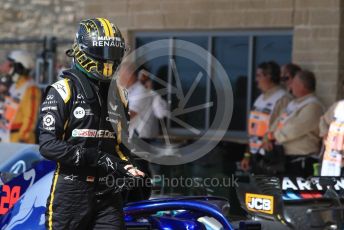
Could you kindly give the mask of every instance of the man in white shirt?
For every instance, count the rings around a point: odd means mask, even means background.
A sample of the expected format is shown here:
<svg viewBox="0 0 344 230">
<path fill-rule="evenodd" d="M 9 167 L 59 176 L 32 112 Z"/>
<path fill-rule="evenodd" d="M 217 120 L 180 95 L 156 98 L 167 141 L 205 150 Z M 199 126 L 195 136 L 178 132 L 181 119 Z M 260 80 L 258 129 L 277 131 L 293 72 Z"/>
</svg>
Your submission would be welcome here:
<svg viewBox="0 0 344 230">
<path fill-rule="evenodd" d="M 142 69 L 138 74 L 138 78 L 142 85 L 153 94 L 154 100 L 153 98 L 152 106 L 154 114 L 157 119 L 162 119 L 169 116 L 168 104 L 167 103 L 161 96 L 160 94 L 153 90 L 153 83 L 150 77 L 150 73 L 144 69 Z"/>
<path fill-rule="evenodd" d="M 130 63 L 125 63 L 121 65 L 119 76 L 119 82 L 121 86 L 126 88 L 128 91 L 129 108 L 130 116 L 129 135 L 131 138 L 135 132 L 141 138 L 152 138 L 157 136 L 159 131 L 158 126 L 158 121 L 154 113 L 153 109 L 154 95 L 151 90 L 146 89 L 141 83 L 138 79 L 135 66 Z"/>
</svg>

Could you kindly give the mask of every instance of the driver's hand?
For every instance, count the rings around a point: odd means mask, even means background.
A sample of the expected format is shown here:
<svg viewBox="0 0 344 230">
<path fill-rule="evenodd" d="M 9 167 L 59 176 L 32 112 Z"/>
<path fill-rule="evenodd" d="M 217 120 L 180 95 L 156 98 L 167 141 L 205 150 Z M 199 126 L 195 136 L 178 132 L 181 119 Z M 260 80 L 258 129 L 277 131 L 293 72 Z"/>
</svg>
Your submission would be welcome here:
<svg viewBox="0 0 344 230">
<path fill-rule="evenodd" d="M 130 164 L 125 166 L 124 165 L 124 169 L 128 171 L 128 172 L 134 176 L 145 177 L 145 173 L 144 173 L 132 165 Z"/>
<path fill-rule="evenodd" d="M 242 170 L 246 172 L 250 169 L 250 159 L 248 158 L 243 158 L 240 165 Z"/>
</svg>

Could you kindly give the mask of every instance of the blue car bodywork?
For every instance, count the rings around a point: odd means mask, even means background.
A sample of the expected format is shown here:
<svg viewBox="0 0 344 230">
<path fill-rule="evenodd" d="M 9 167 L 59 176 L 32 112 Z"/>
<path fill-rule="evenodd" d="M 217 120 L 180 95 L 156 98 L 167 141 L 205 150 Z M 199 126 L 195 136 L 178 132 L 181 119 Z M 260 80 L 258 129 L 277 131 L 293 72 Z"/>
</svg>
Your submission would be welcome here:
<svg viewBox="0 0 344 230">
<path fill-rule="evenodd" d="M 9 173 L 18 174 L 22 173 L 33 167 L 34 164 L 44 159 L 40 154 L 38 146 L 29 144 L 11 143 L 0 143 L 1 154 L 0 167 L 0 172 L 5 172 Z"/>
<path fill-rule="evenodd" d="M 53 176 L 53 172 L 52 171 L 39 180 L 24 193 L 18 201 L 9 212 L 0 218 L 0 223 L 1 229 L 10 229 L 17 230 L 21 229 L 34 230 L 45 229 L 44 225 L 45 219 L 44 215 L 47 197 L 48 197 Z"/>
<path fill-rule="evenodd" d="M 197 221 L 200 217 L 205 216 L 214 217 L 223 227 L 223 229 L 234 229 L 222 212 L 221 207 L 216 203 L 226 203 L 225 199 L 213 197 L 180 197 L 178 198 L 172 198 L 156 199 L 132 203 L 127 204 L 124 209 L 127 228 L 144 229 L 193 229 L 198 230 L 207 229 L 204 224 Z M 0 228 L 17 230 L 26 229 L 38 230 L 45 229 L 44 225 L 45 219 L 46 201 L 48 197 L 53 175 L 51 169 L 50 172 L 37 181 L 31 186 L 27 190 L 14 205 L 12 209 L 0 218 Z M 175 212 L 164 213 L 162 215 L 158 212 L 168 211 L 175 210 Z M 41 163 L 47 163 L 45 160 Z"/>
<path fill-rule="evenodd" d="M 271 229 L 312 229 L 304 222 L 313 222 L 305 217 L 299 223 L 300 215 L 305 216 L 305 211 L 319 212 L 326 211 L 330 208 L 334 210 L 341 210 L 341 196 L 340 192 L 344 190 L 344 178 L 334 178 L 332 187 L 336 190 L 340 196 L 335 194 L 328 196 L 326 190 L 316 191 L 315 188 L 327 188 L 318 183 L 320 178 L 312 178 L 309 182 L 302 178 L 273 178 L 256 175 L 238 184 L 237 193 L 243 209 L 247 211 L 248 216 L 238 221 L 229 221 L 226 215 L 229 205 L 226 199 L 206 196 L 190 197 L 167 197 L 125 204 L 124 208 L 126 225 L 127 229 L 162 229 L 166 230 L 185 229 L 209 230 L 214 229 L 257 229 L 267 226 Z M 16 145 L 11 147 L 10 154 L 5 155 L 0 162 L 1 172 L 12 173 L 15 177 L 2 179 L 0 185 L 0 230 L 11 229 L 33 229 L 37 230 L 44 229 L 46 205 L 46 201 L 50 191 L 55 163 L 43 159 L 38 152 L 38 147 L 34 145 Z M 263 213 L 259 208 L 260 203 L 256 203 L 256 207 L 248 209 L 249 202 L 253 199 L 247 200 L 247 196 L 263 201 L 269 199 L 273 201 L 270 215 L 267 208 Z M 322 223 L 316 222 L 320 230 L 323 226 L 336 223 L 338 227 L 342 227 L 343 220 L 339 216 L 337 219 Z M 319 220 L 318 216 L 315 212 L 315 219 Z M 321 202 L 328 202 L 320 206 Z M 317 203 L 309 205 L 313 201 Z M 4 147 L 0 143 L 0 148 Z"/>
<path fill-rule="evenodd" d="M 0 167 L 4 172 L 12 173 L 15 177 L 0 184 L 0 229 L 27 230 L 33 229 L 36 230 L 44 229 L 46 205 L 46 201 L 49 194 L 53 176 L 53 172 L 56 166 L 55 163 L 44 159 L 40 156 L 37 146 L 26 146 L 20 145 L 15 148 L 17 152 L 13 151 L 12 156 L 3 161 Z M 223 209 L 229 206 L 227 199 L 212 197 L 177 197 L 173 198 L 154 199 L 127 204 L 124 208 L 126 225 L 127 229 L 195 229 L 200 230 L 215 229 L 211 227 L 214 223 L 222 229 L 234 229 L 224 214 Z M 24 159 L 25 166 L 21 168 L 19 167 L 14 167 L 17 171 L 11 171 L 14 165 Z M 202 221 L 201 217 L 208 218 Z"/>
</svg>

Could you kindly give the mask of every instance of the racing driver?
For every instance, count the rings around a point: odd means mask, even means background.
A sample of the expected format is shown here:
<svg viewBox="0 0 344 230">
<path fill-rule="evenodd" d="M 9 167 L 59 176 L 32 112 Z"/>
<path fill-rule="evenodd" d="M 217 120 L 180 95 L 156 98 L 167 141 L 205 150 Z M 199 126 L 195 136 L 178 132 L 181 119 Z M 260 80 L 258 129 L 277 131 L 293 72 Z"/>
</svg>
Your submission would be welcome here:
<svg viewBox="0 0 344 230">
<path fill-rule="evenodd" d="M 73 47 L 66 52 L 67 56 L 73 57 L 72 68 L 63 72 L 60 80 L 48 87 L 40 113 L 40 152 L 45 158 L 58 162 L 53 178 L 50 195 L 47 201 L 46 218 L 45 222 L 47 229 L 124 229 L 124 222 L 122 202 L 120 190 L 123 186 L 116 186 L 110 187 L 106 182 L 109 175 L 116 179 L 144 177 L 144 173 L 133 166 L 129 159 L 129 151 L 121 141 L 123 129 L 122 125 L 127 123 L 125 115 L 107 109 L 107 99 L 111 78 L 121 62 L 125 52 L 125 43 L 120 31 L 116 26 L 104 18 L 97 18 L 84 20 L 80 22 Z M 111 88 L 116 94 L 116 104 L 127 111 L 128 105 L 125 89 L 115 84 L 115 89 Z M 110 113 L 117 114 L 117 120 L 108 118 Z"/>
</svg>

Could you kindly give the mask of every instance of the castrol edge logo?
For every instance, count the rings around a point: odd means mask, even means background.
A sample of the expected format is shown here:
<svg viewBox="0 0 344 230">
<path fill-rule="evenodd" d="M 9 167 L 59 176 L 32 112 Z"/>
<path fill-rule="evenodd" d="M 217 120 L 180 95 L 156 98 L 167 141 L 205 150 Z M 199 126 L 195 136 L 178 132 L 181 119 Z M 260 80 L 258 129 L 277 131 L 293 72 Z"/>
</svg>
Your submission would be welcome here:
<svg viewBox="0 0 344 230">
<path fill-rule="evenodd" d="M 76 137 L 93 138 L 109 138 L 114 139 L 115 137 L 114 132 L 112 132 L 108 130 L 104 130 L 86 129 L 74 129 L 72 132 L 72 137 Z"/>
<path fill-rule="evenodd" d="M 248 210 L 255 212 L 260 212 L 269 214 L 273 214 L 274 202 L 274 198 L 273 196 L 257 194 L 247 193 L 245 195 L 245 203 Z"/>
</svg>

